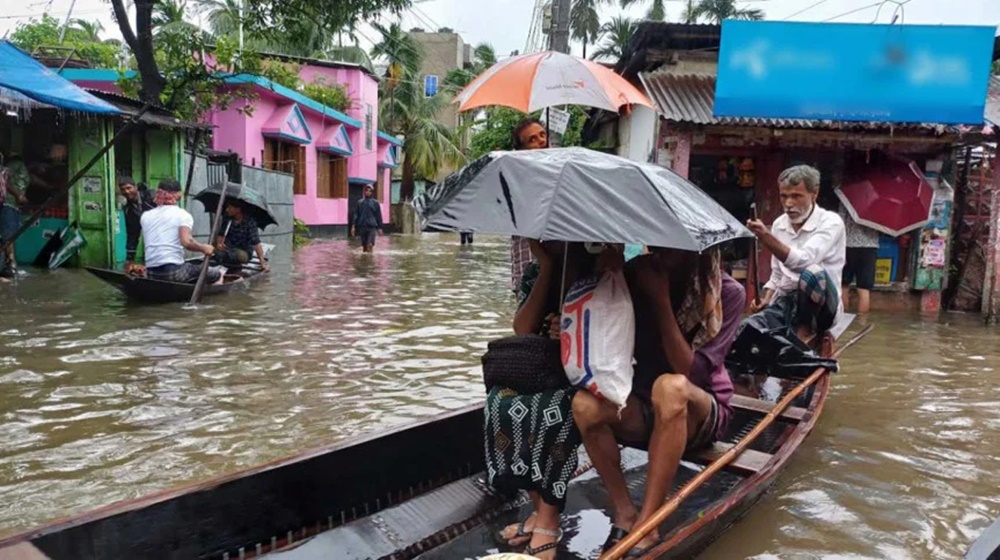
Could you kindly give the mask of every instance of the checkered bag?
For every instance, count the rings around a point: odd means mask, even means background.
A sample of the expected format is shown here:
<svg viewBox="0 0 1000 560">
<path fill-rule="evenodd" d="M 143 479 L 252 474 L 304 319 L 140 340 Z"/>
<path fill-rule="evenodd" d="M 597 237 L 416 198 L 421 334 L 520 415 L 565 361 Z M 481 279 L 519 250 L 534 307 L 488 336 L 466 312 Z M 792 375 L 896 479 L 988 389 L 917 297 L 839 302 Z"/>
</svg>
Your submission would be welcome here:
<svg viewBox="0 0 1000 560">
<path fill-rule="evenodd" d="M 514 336 L 492 341 L 488 344 L 488 351 L 482 356 L 483 377 L 487 393 L 495 386 L 511 389 L 522 394 L 530 394 L 568 387 L 569 383 L 563 369 L 560 351 L 560 341 L 539 335 L 532 334 L 520 336 Z"/>
</svg>

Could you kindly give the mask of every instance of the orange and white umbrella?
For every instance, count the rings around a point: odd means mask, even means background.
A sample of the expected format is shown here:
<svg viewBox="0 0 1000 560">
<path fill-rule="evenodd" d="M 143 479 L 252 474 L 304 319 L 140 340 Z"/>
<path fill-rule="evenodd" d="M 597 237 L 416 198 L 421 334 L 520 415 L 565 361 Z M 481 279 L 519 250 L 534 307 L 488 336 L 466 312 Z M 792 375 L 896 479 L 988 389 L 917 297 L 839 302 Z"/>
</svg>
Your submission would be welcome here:
<svg viewBox="0 0 1000 560">
<path fill-rule="evenodd" d="M 527 113 L 550 107 L 568 105 L 580 105 L 615 111 L 624 105 L 638 104 L 654 108 L 648 97 L 624 78 L 598 63 L 554 51 L 547 51 L 508 58 L 492 66 L 475 79 L 457 95 L 454 102 L 459 104 L 459 110 L 464 111 L 490 106 L 506 106 Z"/>
</svg>

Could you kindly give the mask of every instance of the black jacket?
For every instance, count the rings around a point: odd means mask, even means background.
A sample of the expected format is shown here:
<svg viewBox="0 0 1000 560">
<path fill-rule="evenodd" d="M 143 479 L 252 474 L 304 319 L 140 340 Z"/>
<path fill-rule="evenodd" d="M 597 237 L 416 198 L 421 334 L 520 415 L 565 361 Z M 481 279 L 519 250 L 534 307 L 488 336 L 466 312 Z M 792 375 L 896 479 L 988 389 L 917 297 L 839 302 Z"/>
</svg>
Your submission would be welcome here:
<svg viewBox="0 0 1000 560">
<path fill-rule="evenodd" d="M 155 208 L 156 204 L 153 202 L 151 193 L 146 185 L 141 184 L 137 186 L 139 193 L 139 200 L 135 202 L 127 201 L 123 209 L 124 210 L 126 233 L 127 238 L 126 245 L 126 261 L 134 261 L 141 232 L 141 215 L 146 211 Z"/>
</svg>

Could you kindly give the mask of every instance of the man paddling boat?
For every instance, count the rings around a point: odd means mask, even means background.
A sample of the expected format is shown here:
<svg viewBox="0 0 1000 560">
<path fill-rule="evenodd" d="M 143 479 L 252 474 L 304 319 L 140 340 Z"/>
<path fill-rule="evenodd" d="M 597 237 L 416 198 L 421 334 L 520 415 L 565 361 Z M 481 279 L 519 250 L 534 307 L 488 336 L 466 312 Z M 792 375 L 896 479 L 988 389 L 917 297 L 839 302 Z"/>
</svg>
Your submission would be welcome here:
<svg viewBox="0 0 1000 560">
<path fill-rule="evenodd" d="M 215 252 L 212 245 L 199 243 L 192 237 L 193 221 L 191 214 L 177 205 L 182 195 L 180 183 L 175 180 L 169 179 L 160 182 L 156 194 L 155 202 L 157 207 L 142 214 L 140 222 L 145 245 L 147 278 L 180 283 L 196 283 L 200 275 L 201 265 L 185 261 L 184 249 L 204 254 L 207 259 Z M 223 279 L 222 267 L 210 267 L 207 272 L 206 281 L 213 284 L 221 283 Z"/>
</svg>

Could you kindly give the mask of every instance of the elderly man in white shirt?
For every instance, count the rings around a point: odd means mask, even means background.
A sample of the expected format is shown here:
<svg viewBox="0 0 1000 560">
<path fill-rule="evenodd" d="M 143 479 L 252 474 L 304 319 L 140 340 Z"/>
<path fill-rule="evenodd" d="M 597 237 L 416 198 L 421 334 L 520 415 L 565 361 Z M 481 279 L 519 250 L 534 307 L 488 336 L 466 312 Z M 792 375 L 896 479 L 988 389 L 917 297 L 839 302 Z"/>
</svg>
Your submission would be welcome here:
<svg viewBox="0 0 1000 560">
<path fill-rule="evenodd" d="M 844 222 L 838 214 L 819 207 L 816 203 L 820 188 L 820 172 L 814 168 L 804 164 L 787 168 L 778 178 L 780 196 L 784 213 L 775 220 L 770 230 L 759 220 L 750 220 L 747 226 L 772 254 L 772 274 L 765 286 L 763 299 L 752 308 L 753 313 L 780 302 L 790 303 L 788 297 L 795 298 L 796 310 L 793 326 L 802 339 L 824 333 L 830 329 L 844 308 L 839 293 L 846 255 L 846 236 Z"/>
</svg>

